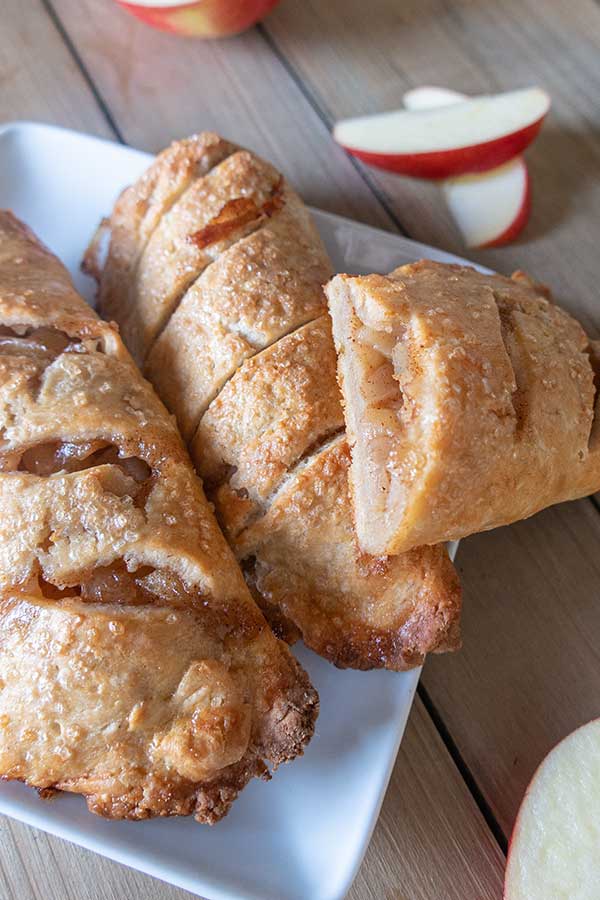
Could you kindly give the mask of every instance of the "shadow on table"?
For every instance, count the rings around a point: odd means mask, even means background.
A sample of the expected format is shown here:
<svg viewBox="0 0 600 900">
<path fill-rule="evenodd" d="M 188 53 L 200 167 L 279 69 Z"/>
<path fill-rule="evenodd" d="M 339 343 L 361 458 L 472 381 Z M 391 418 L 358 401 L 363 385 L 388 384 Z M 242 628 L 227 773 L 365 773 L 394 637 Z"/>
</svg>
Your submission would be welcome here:
<svg viewBox="0 0 600 900">
<path fill-rule="evenodd" d="M 600 180 L 600 131 L 593 129 L 583 132 L 567 130 L 549 125 L 544 127 L 536 141 L 525 154 L 530 173 L 533 205 L 531 219 L 522 236 L 516 243 L 525 243 L 543 236 L 562 222 L 581 199 L 583 193 Z"/>
</svg>

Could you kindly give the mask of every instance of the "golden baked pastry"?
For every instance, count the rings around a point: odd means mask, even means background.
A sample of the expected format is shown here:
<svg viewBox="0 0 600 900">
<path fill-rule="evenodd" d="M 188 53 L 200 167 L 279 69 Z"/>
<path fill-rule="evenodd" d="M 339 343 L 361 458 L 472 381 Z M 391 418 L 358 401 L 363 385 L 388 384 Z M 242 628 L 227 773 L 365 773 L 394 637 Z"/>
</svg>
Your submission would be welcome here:
<svg viewBox="0 0 600 900">
<path fill-rule="evenodd" d="M 139 819 L 157 815 L 194 814 L 200 822 L 214 822 L 225 814 L 241 788 L 254 776 L 268 777 L 268 768 L 300 754 L 312 734 L 318 706 L 317 695 L 286 645 L 276 639 L 250 596 L 239 569 L 218 528 L 171 418 L 136 368 L 113 326 L 103 322 L 78 296 L 64 267 L 8 212 L 0 216 L 0 777 L 21 780 L 41 790 L 58 789 L 83 794 L 91 811 L 110 817 Z"/>
<path fill-rule="evenodd" d="M 547 290 L 519 272 L 511 278 L 480 274 L 474 268 L 423 261 L 396 269 L 388 276 L 336 276 L 326 288 L 339 356 L 339 372 L 352 455 L 351 480 L 359 541 L 366 553 L 398 553 L 422 544 L 454 539 L 522 519 L 554 503 L 579 497 L 600 489 L 600 421 L 598 416 L 599 344 L 590 341 L 579 323 L 552 302 Z"/>
<path fill-rule="evenodd" d="M 301 634 L 306 644 L 341 667 L 402 669 L 422 663 L 425 652 L 456 648 L 461 589 L 444 547 L 420 548 L 407 555 L 391 558 L 365 556 L 356 547 L 348 489 L 349 456 L 337 383 L 335 354 L 322 286 L 331 274 L 331 266 L 306 208 L 284 179 L 271 166 L 247 151 L 236 150 L 194 180 L 174 204 L 153 195 L 143 209 L 155 225 L 151 235 L 140 237 L 136 217 L 130 213 L 147 185 L 181 180 L 172 164 L 188 152 L 198 159 L 200 147 L 215 146 L 221 139 L 205 134 L 162 152 L 139 183 L 123 192 L 110 219 L 111 240 L 107 261 L 100 274 L 100 309 L 118 321 L 163 400 L 177 418 L 221 524 L 254 593 L 274 627 L 290 641 Z M 119 263 L 122 242 L 137 261 L 124 278 Z M 87 264 L 97 271 L 92 252 Z"/>
</svg>

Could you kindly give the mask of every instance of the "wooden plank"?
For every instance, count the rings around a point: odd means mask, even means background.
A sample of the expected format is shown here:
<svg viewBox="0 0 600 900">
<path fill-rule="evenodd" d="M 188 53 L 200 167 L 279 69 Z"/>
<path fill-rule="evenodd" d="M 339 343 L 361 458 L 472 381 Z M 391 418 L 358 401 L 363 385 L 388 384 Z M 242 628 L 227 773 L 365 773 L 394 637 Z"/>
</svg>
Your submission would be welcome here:
<svg viewBox="0 0 600 900">
<path fill-rule="evenodd" d="M 391 221 L 343 153 L 331 144 L 327 131 L 285 69 L 256 30 L 230 41 L 201 41 L 174 37 L 148 28 L 115 5 L 88 0 L 53 0 L 53 5 L 127 143 L 156 153 L 172 140 L 205 129 L 213 129 L 263 155 L 284 171 L 308 203 L 382 227 L 392 228 Z"/>
<path fill-rule="evenodd" d="M 191 900 L 193 895 L 106 859 L 60 839 L 5 817 L 0 817 L 0 897 L 4 900 L 141 900 Z"/>
<path fill-rule="evenodd" d="M 480 900 L 500 900 L 504 859 L 458 772 L 453 765 L 421 702 L 416 700 L 388 792 L 365 862 L 347 900 L 380 900 L 383 896 L 401 900 L 461 900 L 475 896 Z M 162 883 L 63 841 L 5 818 L 0 818 L 0 895 L 3 900 L 138 900 L 185 900 L 190 894 Z"/>
<path fill-rule="evenodd" d="M 525 522 L 468 539 L 461 544 L 457 560 L 464 584 L 463 651 L 451 657 L 429 657 L 422 680 L 439 713 L 505 834 L 509 835 L 526 786 L 543 756 L 563 737 L 580 724 L 600 715 L 598 687 L 600 610 L 600 516 L 588 500 L 554 507 Z"/>
<path fill-rule="evenodd" d="M 307 0 L 301 3 L 282 3 L 264 23 L 272 39 L 305 84 L 327 121 L 399 107 L 404 90 L 419 84 L 440 84 L 470 93 L 504 90 L 538 83 L 548 89 L 553 99 L 553 109 L 538 140 L 527 154 L 533 182 L 533 217 L 521 240 L 511 247 L 467 253 L 448 215 L 436 185 L 364 168 L 405 230 L 414 238 L 469 256 L 504 273 L 523 267 L 553 286 L 561 302 L 581 318 L 587 328 L 600 328 L 600 305 L 597 300 L 597 229 L 592 226 L 600 208 L 600 106 L 597 99 L 600 93 L 600 6 L 591 0 L 566 5 L 559 0 L 500 0 L 494 3 L 475 3 L 470 0 L 373 0 L 367 4 L 361 0 Z"/>
<path fill-rule="evenodd" d="M 445 749 L 420 700 L 416 699 L 376 830 L 358 877 L 347 900 L 467 900 L 499 900 L 502 894 L 504 859 L 456 768 L 449 764 Z"/>
<path fill-rule="evenodd" d="M 5 0 L 2 5 L 2 35 L 0 45 L 0 121 L 23 120 L 37 120 L 69 127 L 75 127 L 103 137 L 112 137 L 112 132 L 91 91 L 57 29 L 39 0 Z"/>
</svg>

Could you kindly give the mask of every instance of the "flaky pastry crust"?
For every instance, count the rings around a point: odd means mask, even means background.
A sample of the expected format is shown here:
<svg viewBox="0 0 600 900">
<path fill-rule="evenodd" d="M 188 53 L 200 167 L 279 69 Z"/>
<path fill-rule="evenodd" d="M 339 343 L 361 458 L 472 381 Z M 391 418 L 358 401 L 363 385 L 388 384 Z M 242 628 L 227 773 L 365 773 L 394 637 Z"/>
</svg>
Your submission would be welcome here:
<svg viewBox="0 0 600 900">
<path fill-rule="evenodd" d="M 99 279 L 102 308 L 144 337 L 141 353 L 147 374 L 179 422 L 220 523 L 245 572 L 248 584 L 277 630 L 291 640 L 301 634 L 306 644 L 339 666 L 402 669 L 422 663 L 425 652 L 453 649 L 459 644 L 460 587 L 444 548 L 428 549 L 397 559 L 367 557 L 356 548 L 348 486 L 348 457 L 332 337 L 322 287 L 332 268 L 305 206 L 275 169 L 247 151 L 236 151 L 198 180 L 163 215 L 140 255 L 135 274 L 116 285 L 112 259 L 119 256 L 120 229 L 113 232 L 107 263 Z M 159 155 L 146 178 L 156 181 L 174 149 Z M 154 308 L 167 312 L 155 330 Z M 157 271 L 166 260 L 170 284 Z M 185 281 L 172 278 L 178 271 L 185 272 Z"/>
<path fill-rule="evenodd" d="M 108 817 L 137 819 L 160 815 L 194 814 L 199 821 L 214 822 L 224 815 L 246 781 L 301 753 L 312 733 L 318 706 L 317 695 L 287 647 L 274 637 L 250 595 L 240 571 L 217 526 L 172 419 L 137 370 L 113 326 L 101 321 L 77 294 L 64 267 L 8 212 L 0 220 L 0 777 L 24 781 L 42 791 L 57 789 L 83 794 L 91 810 Z"/>
<path fill-rule="evenodd" d="M 339 357 L 339 371 L 353 456 L 351 476 L 359 541 L 366 552 L 404 552 L 415 546 L 451 540 L 522 519 L 554 503 L 583 496 L 600 489 L 600 453 L 597 385 L 600 374 L 597 342 L 590 341 L 579 323 L 552 302 L 548 290 L 519 272 L 512 278 L 481 274 L 474 268 L 423 261 L 397 269 L 388 276 L 336 276 L 327 287 Z"/>
</svg>

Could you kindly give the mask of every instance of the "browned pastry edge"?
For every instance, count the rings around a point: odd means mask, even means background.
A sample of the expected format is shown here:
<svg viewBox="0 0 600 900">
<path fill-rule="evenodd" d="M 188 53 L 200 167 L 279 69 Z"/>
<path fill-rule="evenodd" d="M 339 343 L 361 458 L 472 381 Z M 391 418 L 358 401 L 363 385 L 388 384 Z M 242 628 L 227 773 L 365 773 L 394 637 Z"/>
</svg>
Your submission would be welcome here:
<svg viewBox="0 0 600 900">
<path fill-rule="evenodd" d="M 273 497 L 270 508 L 234 536 L 231 543 L 254 595 L 258 595 L 298 628 L 305 645 L 340 668 L 404 670 L 421 664 L 426 653 L 454 650 L 460 646 L 459 622 L 462 594 L 458 575 L 443 546 L 421 547 L 399 557 L 373 557 L 361 552 L 344 510 L 348 507 L 347 471 L 350 464 L 349 448 L 343 435 L 331 441 L 294 471 Z M 216 497 L 217 516 L 226 515 L 226 503 L 236 504 L 234 492 Z M 324 589 L 322 578 L 342 545 L 344 554 L 335 561 L 336 579 L 329 578 Z M 369 609 L 374 601 L 381 609 Z M 313 497 L 319 497 L 315 508 Z"/>
<path fill-rule="evenodd" d="M 143 820 L 155 817 L 193 816 L 200 823 L 213 825 L 225 816 L 244 787 L 255 777 L 268 781 L 279 766 L 303 754 L 305 746 L 313 736 L 319 709 L 319 699 L 300 664 L 289 654 L 297 686 L 284 703 L 280 700 L 273 705 L 259 746 L 251 746 L 239 762 L 224 769 L 215 780 L 198 783 L 183 780 L 178 786 L 151 778 L 115 803 L 101 794 L 84 794 L 89 811 L 104 818 L 113 819 Z M 37 788 L 41 799 L 51 799 L 73 787 L 69 781 Z M 0 775 L 0 781 L 8 782 L 14 780 L 27 784 L 27 780 Z M 271 769 L 264 763 L 263 758 L 268 759 Z"/>
<path fill-rule="evenodd" d="M 458 651 L 462 645 L 459 618 L 461 589 L 457 583 L 453 602 L 445 602 L 425 618 L 414 618 L 399 632 L 393 633 L 388 629 L 375 629 L 349 625 L 344 628 L 343 635 L 339 631 L 333 632 L 326 621 L 323 635 L 319 634 L 318 623 L 313 623 L 310 631 L 293 639 L 302 639 L 305 645 L 337 668 L 364 671 L 382 669 L 399 672 L 408 671 L 425 663 L 426 654 Z M 290 642 L 289 632 L 280 629 L 281 612 L 276 610 L 273 628 L 277 635 Z M 263 604 L 263 611 L 270 624 L 269 609 Z"/>
<path fill-rule="evenodd" d="M 280 606 L 262 599 L 259 604 L 275 633 L 291 644 L 300 638 L 307 647 L 340 669 L 407 671 L 423 664 L 428 653 L 454 652 L 461 648 L 460 617 L 462 594 L 459 577 L 449 560 L 443 594 L 438 605 L 415 612 L 399 630 L 371 628 L 358 621 L 346 620 L 343 629 L 332 629 L 329 617 L 318 614 L 318 608 L 312 613 L 310 625 L 303 631 L 298 622 L 286 617 Z M 247 581 L 251 588 L 256 580 L 251 566 L 243 566 Z"/>
</svg>

